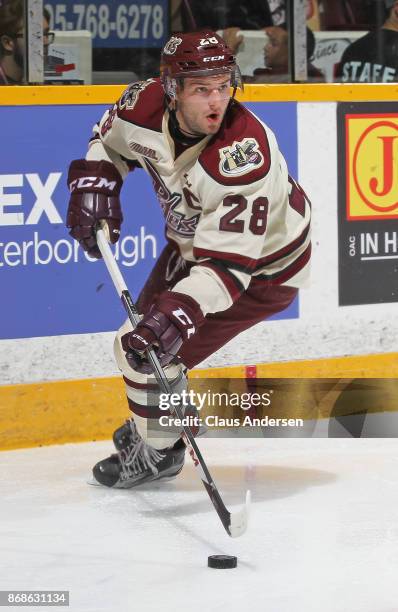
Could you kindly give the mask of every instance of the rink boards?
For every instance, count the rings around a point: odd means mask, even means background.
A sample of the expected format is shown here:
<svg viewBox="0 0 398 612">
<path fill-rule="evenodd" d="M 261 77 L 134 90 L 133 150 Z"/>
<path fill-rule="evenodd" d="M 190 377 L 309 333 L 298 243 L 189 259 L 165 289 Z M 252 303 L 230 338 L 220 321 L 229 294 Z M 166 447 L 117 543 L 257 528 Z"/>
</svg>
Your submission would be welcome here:
<svg viewBox="0 0 398 612">
<path fill-rule="evenodd" d="M 64 227 L 68 195 L 65 182 L 68 160 L 83 156 L 92 125 L 118 96 L 122 87 L 100 86 L 92 87 L 19 87 L 1 88 L 0 111 L 8 149 L 0 173 L 1 274 L 3 281 L 3 313 L 0 326 L 0 448 L 68 441 L 105 438 L 126 413 L 123 391 L 112 357 L 113 330 L 119 326 L 124 317 L 101 262 L 90 262 L 75 248 Z M 314 214 L 312 285 L 301 292 L 299 302 L 279 319 L 255 326 L 202 364 L 197 376 L 253 376 L 253 364 L 257 364 L 257 376 L 396 376 L 395 340 L 398 330 L 396 318 L 398 244 L 396 186 L 396 138 L 398 109 L 396 85 L 353 85 L 292 86 L 248 86 L 242 99 L 275 131 L 292 173 L 303 185 L 312 202 Z M 138 212 L 131 206 L 127 211 L 126 233 L 117 255 L 132 289 L 136 294 L 162 246 L 162 223 L 149 181 L 135 173 L 123 191 L 123 202 L 140 200 Z M 31 431 L 31 436 L 22 441 L 21 430 Z"/>
</svg>

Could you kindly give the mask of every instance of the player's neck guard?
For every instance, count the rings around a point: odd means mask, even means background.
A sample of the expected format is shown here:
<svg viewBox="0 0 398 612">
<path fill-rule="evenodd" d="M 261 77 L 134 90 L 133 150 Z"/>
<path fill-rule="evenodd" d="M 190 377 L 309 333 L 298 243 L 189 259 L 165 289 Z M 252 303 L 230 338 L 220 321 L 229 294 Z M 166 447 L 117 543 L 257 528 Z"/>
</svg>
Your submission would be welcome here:
<svg viewBox="0 0 398 612">
<path fill-rule="evenodd" d="M 170 133 L 173 139 L 177 141 L 181 144 L 187 146 L 191 146 L 195 144 L 204 138 L 205 134 L 199 136 L 194 134 L 190 135 L 182 131 L 181 129 L 174 109 L 169 109 L 169 120 L 168 125 Z"/>
</svg>

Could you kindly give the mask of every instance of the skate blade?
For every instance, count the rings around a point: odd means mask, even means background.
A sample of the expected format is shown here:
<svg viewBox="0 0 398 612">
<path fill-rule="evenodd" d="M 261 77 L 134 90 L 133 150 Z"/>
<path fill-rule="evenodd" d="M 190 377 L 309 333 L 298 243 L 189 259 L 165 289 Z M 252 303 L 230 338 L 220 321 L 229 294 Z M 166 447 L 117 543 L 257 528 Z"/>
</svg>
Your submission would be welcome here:
<svg viewBox="0 0 398 612">
<path fill-rule="evenodd" d="M 104 486 L 100 484 L 94 477 L 95 476 L 91 476 L 91 479 L 88 479 L 86 482 L 86 484 L 93 486 L 96 486 L 100 487 Z"/>
<path fill-rule="evenodd" d="M 92 476 L 91 479 L 86 480 L 86 484 L 97 487 L 101 487 L 107 489 L 115 489 L 119 490 L 123 489 L 127 490 L 132 488 L 139 487 L 139 482 L 134 486 L 124 486 L 120 485 L 118 486 L 108 487 L 100 483 Z M 167 482 L 175 480 L 177 477 L 177 475 L 173 476 L 166 476 L 162 478 L 158 478 L 147 482 L 142 484 L 141 486 L 144 487 L 147 485 L 151 485 L 157 482 Z"/>
</svg>

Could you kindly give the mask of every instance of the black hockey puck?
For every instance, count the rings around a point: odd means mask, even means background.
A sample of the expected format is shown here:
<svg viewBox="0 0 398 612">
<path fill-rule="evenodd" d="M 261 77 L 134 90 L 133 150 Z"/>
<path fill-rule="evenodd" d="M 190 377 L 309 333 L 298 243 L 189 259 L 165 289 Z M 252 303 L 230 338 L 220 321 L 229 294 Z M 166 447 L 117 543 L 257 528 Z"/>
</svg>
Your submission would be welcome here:
<svg viewBox="0 0 398 612">
<path fill-rule="evenodd" d="M 208 557 L 208 567 L 212 568 L 221 569 L 233 568 L 237 567 L 237 556 L 221 555 L 212 555 Z"/>
</svg>

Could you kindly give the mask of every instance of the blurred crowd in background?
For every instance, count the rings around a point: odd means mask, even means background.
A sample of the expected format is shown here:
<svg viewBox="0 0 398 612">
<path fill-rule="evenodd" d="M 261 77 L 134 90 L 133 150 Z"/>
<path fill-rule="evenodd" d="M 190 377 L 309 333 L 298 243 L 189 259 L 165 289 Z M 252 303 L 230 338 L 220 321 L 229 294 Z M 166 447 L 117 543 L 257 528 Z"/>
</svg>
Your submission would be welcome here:
<svg viewBox="0 0 398 612">
<path fill-rule="evenodd" d="M 160 49 L 172 33 L 210 28 L 220 33 L 237 56 L 246 83 L 285 83 L 301 81 L 316 82 L 398 82 L 398 0 L 304 0 L 199 0 L 144 0 L 137 2 L 106 0 L 93 0 L 89 3 L 51 0 L 43 3 L 43 43 L 44 83 L 126 83 L 159 75 Z M 27 0 L 0 0 L 0 85 L 25 84 L 28 79 L 25 67 L 29 50 L 26 44 Z M 305 13 L 303 21 L 306 26 L 301 34 L 307 60 L 307 75 L 305 79 L 297 79 L 294 70 L 293 36 L 299 35 L 293 27 L 298 4 Z"/>
</svg>

